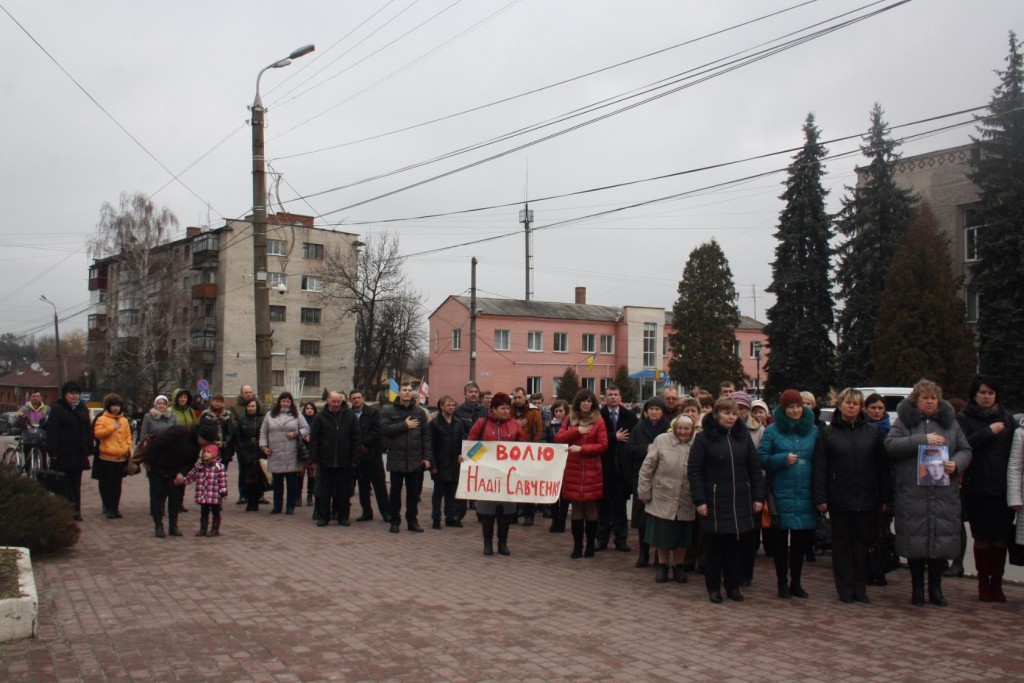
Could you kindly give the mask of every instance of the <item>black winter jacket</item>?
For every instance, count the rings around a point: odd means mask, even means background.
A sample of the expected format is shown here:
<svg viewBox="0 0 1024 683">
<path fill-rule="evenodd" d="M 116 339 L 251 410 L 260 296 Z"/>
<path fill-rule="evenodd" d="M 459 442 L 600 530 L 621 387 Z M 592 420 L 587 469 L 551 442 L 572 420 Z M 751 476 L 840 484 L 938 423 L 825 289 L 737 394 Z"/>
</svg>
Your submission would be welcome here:
<svg viewBox="0 0 1024 683">
<path fill-rule="evenodd" d="M 357 418 L 349 408 L 343 406 L 338 413 L 331 412 L 328 407 L 323 408 L 313 419 L 310 431 L 309 454 L 310 462 L 329 469 L 348 468 L 356 466 L 361 459 L 362 441 Z"/>
<path fill-rule="evenodd" d="M 179 473 L 183 475 L 187 474 L 199 458 L 200 448 L 198 441 L 198 426 L 176 425 L 167 429 L 155 436 L 146 452 L 144 461 L 150 468 L 150 476 L 156 476 L 166 478 L 172 478 Z"/>
<path fill-rule="evenodd" d="M 638 483 L 640 469 L 648 453 L 648 448 L 654 441 L 656 437 L 669 431 L 669 420 L 663 416 L 658 422 L 653 424 L 648 419 L 641 419 L 631 432 L 629 442 L 620 447 L 621 452 L 629 458 L 630 465 L 629 492 L 635 494 Z"/>
<path fill-rule="evenodd" d="M 837 410 L 822 437 L 823 448 L 816 451 L 813 467 L 813 492 L 815 505 L 827 503 L 829 511 L 846 512 L 880 511 L 882 503 L 891 500 L 890 463 L 881 437 L 876 428 L 869 424 L 863 414 L 859 414 L 853 423 L 845 422 Z"/>
<path fill-rule="evenodd" d="M 393 403 L 384 408 L 381 417 L 381 430 L 387 450 L 387 471 L 394 472 L 412 473 L 424 471 L 422 460 L 426 460 L 433 464 L 432 446 L 428 427 L 430 420 L 429 413 L 413 401 L 404 407 L 397 397 Z M 419 422 L 417 429 L 409 429 L 404 421 L 411 416 Z"/>
<path fill-rule="evenodd" d="M 46 425 L 46 448 L 51 457 L 56 459 L 55 468 L 63 472 L 80 471 L 89 467 L 88 457 L 91 452 L 93 439 L 93 431 L 86 404 L 82 401 L 74 408 L 62 397 L 51 408 Z"/>
<path fill-rule="evenodd" d="M 441 482 L 453 482 L 458 480 L 460 467 L 458 459 L 462 451 L 462 442 L 466 438 L 467 432 L 463 421 L 454 416 L 449 424 L 439 413 L 430 423 L 428 427 L 433 448 L 434 459 L 433 464 L 437 471 L 431 476 L 435 480 Z"/>
<path fill-rule="evenodd" d="M 1014 430 L 1018 425 L 1001 406 L 994 406 L 995 410 L 987 412 L 978 406 L 973 399 L 955 417 L 972 449 L 972 461 L 965 473 L 963 493 L 969 495 L 995 496 L 1005 499 L 1007 487 L 1007 471 Z M 993 433 L 991 425 L 998 422 L 1004 423 L 1005 428 L 998 434 Z"/>
<path fill-rule="evenodd" d="M 486 417 L 488 413 L 488 408 L 479 401 L 474 404 L 464 403 L 458 406 L 455 411 L 455 417 L 463 422 L 467 435 L 472 426 L 480 419 Z"/>
<path fill-rule="evenodd" d="M 245 414 L 240 418 L 233 429 L 232 440 L 235 445 L 235 450 L 240 465 L 255 465 L 262 456 L 258 446 L 259 434 L 264 416 L 261 412 L 252 416 Z"/>
<path fill-rule="evenodd" d="M 765 497 L 765 484 L 758 455 L 745 423 L 738 418 L 730 431 L 719 425 L 711 413 L 702 418 L 702 431 L 696 435 L 691 448 L 687 470 L 694 506 L 708 505 L 708 517 L 701 517 L 701 528 L 706 533 L 724 533 L 737 534 L 750 531 L 755 527 L 753 502 L 763 502 Z"/>
</svg>

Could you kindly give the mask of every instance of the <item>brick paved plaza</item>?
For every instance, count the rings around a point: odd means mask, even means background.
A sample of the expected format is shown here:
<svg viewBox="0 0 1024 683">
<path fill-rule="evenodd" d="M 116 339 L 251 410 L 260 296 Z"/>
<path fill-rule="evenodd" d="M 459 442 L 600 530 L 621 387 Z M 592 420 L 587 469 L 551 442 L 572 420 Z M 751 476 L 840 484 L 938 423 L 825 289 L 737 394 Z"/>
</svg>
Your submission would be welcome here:
<svg viewBox="0 0 1024 683">
<path fill-rule="evenodd" d="M 760 555 L 753 588 L 745 589 L 746 603 L 716 606 L 708 602 L 701 577 L 693 576 L 687 585 L 653 583 L 653 571 L 634 569 L 635 553 L 603 552 L 592 560 L 569 560 L 570 537 L 548 534 L 546 521 L 532 528 L 512 527 L 511 558 L 482 556 L 476 520 L 461 529 L 430 530 L 428 514 L 420 514 L 427 532 L 390 534 L 382 521 L 316 528 L 305 506 L 292 516 L 247 513 L 228 504 L 220 538 L 196 538 L 198 506 L 182 516 L 183 538 L 153 539 L 144 475 L 127 480 L 122 521 L 102 518 L 93 481 L 83 483 L 86 519 L 78 548 L 62 557 L 34 563 L 41 602 L 39 639 L 0 645 L 0 681 L 144 680 L 290 681 L 673 680 L 746 681 L 992 681 L 1024 678 L 1024 586 L 1010 585 L 1008 605 L 979 604 L 972 579 L 945 580 L 949 608 L 910 606 L 907 571 L 890 573 L 890 587 L 870 589 L 871 605 L 843 605 L 836 600 L 827 557 L 806 568 L 809 601 L 776 599 L 771 564 Z"/>
</svg>

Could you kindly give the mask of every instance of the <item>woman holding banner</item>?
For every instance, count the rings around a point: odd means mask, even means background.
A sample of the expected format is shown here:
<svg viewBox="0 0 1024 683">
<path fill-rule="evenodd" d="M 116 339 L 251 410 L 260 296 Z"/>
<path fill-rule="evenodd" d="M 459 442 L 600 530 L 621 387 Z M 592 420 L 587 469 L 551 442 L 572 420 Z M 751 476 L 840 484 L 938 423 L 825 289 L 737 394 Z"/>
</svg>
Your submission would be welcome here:
<svg viewBox="0 0 1024 683">
<path fill-rule="evenodd" d="M 603 495 L 603 476 L 601 456 L 608 448 L 608 435 L 601 415 L 597 398 L 593 391 L 583 388 L 574 398 L 568 418 L 563 421 L 562 427 L 555 437 L 556 442 L 569 445 L 561 496 L 572 503 L 571 522 L 573 541 L 572 559 L 594 556 L 598 522 L 598 503 Z M 584 531 L 586 535 L 586 549 L 583 548 Z"/>
<path fill-rule="evenodd" d="M 499 392 L 493 395 L 488 414 L 476 422 L 471 429 L 467 439 L 471 441 L 524 441 L 524 434 L 517 420 L 512 419 L 510 395 Z M 516 504 L 511 502 L 489 501 L 476 501 L 476 510 L 483 527 L 484 555 L 493 556 L 493 540 L 495 523 L 497 519 L 498 533 L 498 552 L 502 555 L 510 555 L 510 551 L 507 543 L 510 523 L 516 512 Z"/>
</svg>

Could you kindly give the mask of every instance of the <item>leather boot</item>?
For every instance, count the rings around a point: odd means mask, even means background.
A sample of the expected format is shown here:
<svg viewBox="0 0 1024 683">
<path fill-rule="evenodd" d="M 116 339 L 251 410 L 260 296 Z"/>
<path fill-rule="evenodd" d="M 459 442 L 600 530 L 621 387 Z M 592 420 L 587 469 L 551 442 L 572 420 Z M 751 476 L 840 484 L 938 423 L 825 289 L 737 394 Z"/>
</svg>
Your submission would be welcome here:
<svg viewBox="0 0 1024 683">
<path fill-rule="evenodd" d="M 667 563 L 662 563 L 658 565 L 656 572 L 655 581 L 658 583 L 666 583 L 668 580 L 668 567 Z"/>
<path fill-rule="evenodd" d="M 928 594 L 929 602 L 937 606 L 943 607 L 947 606 L 947 602 L 942 593 L 941 587 L 942 575 L 945 568 L 945 562 L 942 560 L 928 560 Z"/>
<path fill-rule="evenodd" d="M 650 547 L 648 543 L 641 542 L 639 545 L 639 557 L 635 564 L 635 568 L 644 568 L 649 566 L 650 562 Z"/>
<path fill-rule="evenodd" d="M 155 534 L 154 534 L 156 538 L 165 538 L 166 535 L 162 521 L 157 521 L 159 522 L 155 522 Z"/>
<path fill-rule="evenodd" d="M 503 515 L 497 519 L 498 534 L 498 553 L 505 556 L 510 556 L 510 550 L 507 544 L 511 519 L 507 516 Z"/>
<path fill-rule="evenodd" d="M 584 525 L 586 542 L 583 557 L 590 558 L 595 557 L 595 545 L 598 527 L 598 520 L 585 520 Z"/>
<path fill-rule="evenodd" d="M 991 575 L 991 591 L 993 601 L 1002 603 L 1006 602 L 1006 597 L 1003 591 L 1002 583 L 1008 551 L 1007 547 L 993 547 L 990 549 Z"/>
<path fill-rule="evenodd" d="M 182 536 L 183 534 L 179 529 L 176 524 L 170 524 L 167 532 L 169 536 Z"/>
<path fill-rule="evenodd" d="M 219 531 L 221 523 L 221 517 L 213 517 L 212 524 L 209 536 L 216 537 L 220 535 Z"/>
<path fill-rule="evenodd" d="M 921 559 L 908 560 L 908 564 L 911 575 L 912 585 L 912 594 L 911 603 L 916 606 L 920 606 L 924 604 L 924 582 L 925 560 Z"/>
<path fill-rule="evenodd" d="M 493 541 L 495 520 L 493 515 L 480 515 L 482 527 L 483 543 L 483 554 L 489 556 L 494 555 L 493 546 Z"/>
<path fill-rule="evenodd" d="M 978 596 L 980 601 L 989 602 L 993 601 L 992 585 L 991 548 L 978 548 L 976 545 L 973 550 L 977 573 L 978 587 Z"/>
<path fill-rule="evenodd" d="M 687 578 L 686 573 L 682 564 L 675 564 L 673 570 L 674 576 L 674 580 L 678 583 L 687 583 Z"/>
<path fill-rule="evenodd" d="M 571 555 L 570 554 L 571 559 L 578 559 L 582 557 L 583 552 L 584 520 L 571 520 L 571 531 L 573 539 L 573 547 Z"/>
<path fill-rule="evenodd" d="M 196 532 L 196 536 L 207 536 L 209 524 L 209 520 L 208 517 L 202 517 L 201 520 L 201 525 L 199 531 Z"/>
</svg>

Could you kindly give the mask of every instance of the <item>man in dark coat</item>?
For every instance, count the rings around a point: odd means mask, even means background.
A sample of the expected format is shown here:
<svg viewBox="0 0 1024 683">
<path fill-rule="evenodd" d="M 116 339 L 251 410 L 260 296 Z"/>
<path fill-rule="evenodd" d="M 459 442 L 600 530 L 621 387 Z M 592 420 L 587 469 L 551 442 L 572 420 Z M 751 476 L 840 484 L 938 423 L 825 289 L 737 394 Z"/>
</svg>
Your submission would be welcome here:
<svg viewBox="0 0 1024 683">
<path fill-rule="evenodd" d="M 203 447 L 216 442 L 218 429 L 211 424 L 189 426 L 177 425 L 168 428 L 155 436 L 145 454 L 144 461 L 148 471 L 150 502 L 150 512 L 155 524 L 155 538 L 165 538 L 163 522 L 164 507 L 167 502 L 168 528 L 167 533 L 171 536 L 182 536 L 177 524 L 179 494 L 178 487 L 183 485 L 184 477 L 196 462 Z"/>
<path fill-rule="evenodd" d="M 463 422 L 467 434 L 476 422 L 481 418 L 486 417 L 488 409 L 480 400 L 480 390 L 478 385 L 474 382 L 468 382 L 464 388 L 464 403 L 458 406 L 455 412 L 455 416 Z"/>
<path fill-rule="evenodd" d="M 385 408 L 381 418 L 381 431 L 386 441 L 387 453 L 387 468 L 391 478 L 390 503 L 391 524 L 389 529 L 390 533 L 398 533 L 400 529 L 403 484 L 406 489 L 406 516 L 408 531 L 424 532 L 417 520 L 418 506 L 425 470 L 430 469 L 433 463 L 432 446 L 427 426 L 430 419 L 429 413 L 414 401 L 411 384 L 403 383 L 400 387 L 399 394 L 393 403 Z"/>
<path fill-rule="evenodd" d="M 629 486 L 632 469 L 627 446 L 632 430 L 638 422 L 636 415 L 621 405 L 621 392 L 615 385 L 608 385 L 605 391 L 605 404 L 601 411 L 608 434 L 608 449 L 602 456 L 604 494 L 598 508 L 599 524 L 596 551 L 606 550 L 613 534 L 616 551 L 629 552 L 626 504 L 632 493 Z"/>
<path fill-rule="evenodd" d="M 362 442 L 357 470 L 359 497 L 362 514 L 356 518 L 357 523 L 374 519 L 371 504 L 371 488 L 382 518 L 386 522 L 390 522 L 389 503 L 382 454 L 382 440 L 380 428 L 380 414 L 377 409 L 366 405 L 362 391 L 354 388 L 349 395 L 351 409 L 358 422 Z"/>
<path fill-rule="evenodd" d="M 441 529 L 442 502 L 446 526 L 459 527 L 463 526 L 456 516 L 455 498 L 460 474 L 459 458 L 462 450 L 462 441 L 466 438 L 467 432 L 462 421 L 454 417 L 456 405 L 453 396 L 443 396 L 438 402 L 438 414 L 428 425 L 434 457 L 431 473 L 434 489 L 432 497 L 432 529 Z"/>
<path fill-rule="evenodd" d="M 343 403 L 340 392 L 330 392 L 326 406 L 313 419 L 310 431 L 309 454 L 311 463 L 317 466 L 317 475 L 321 493 L 318 499 L 319 509 L 317 527 L 327 526 L 331 517 L 332 502 L 338 514 L 339 525 L 349 526 L 350 503 L 354 479 L 362 448 L 358 419 Z"/>
<path fill-rule="evenodd" d="M 62 496 L 69 500 L 75 511 L 74 519 L 82 522 L 81 509 L 81 480 L 83 470 L 89 468 L 88 456 L 91 452 L 93 440 L 92 428 L 87 407 L 80 399 L 81 389 L 76 382 L 71 381 L 64 384 L 61 389 L 62 398 L 57 401 L 50 411 L 46 427 L 46 448 L 54 468 L 64 473 L 64 484 L 60 491 Z"/>
</svg>

